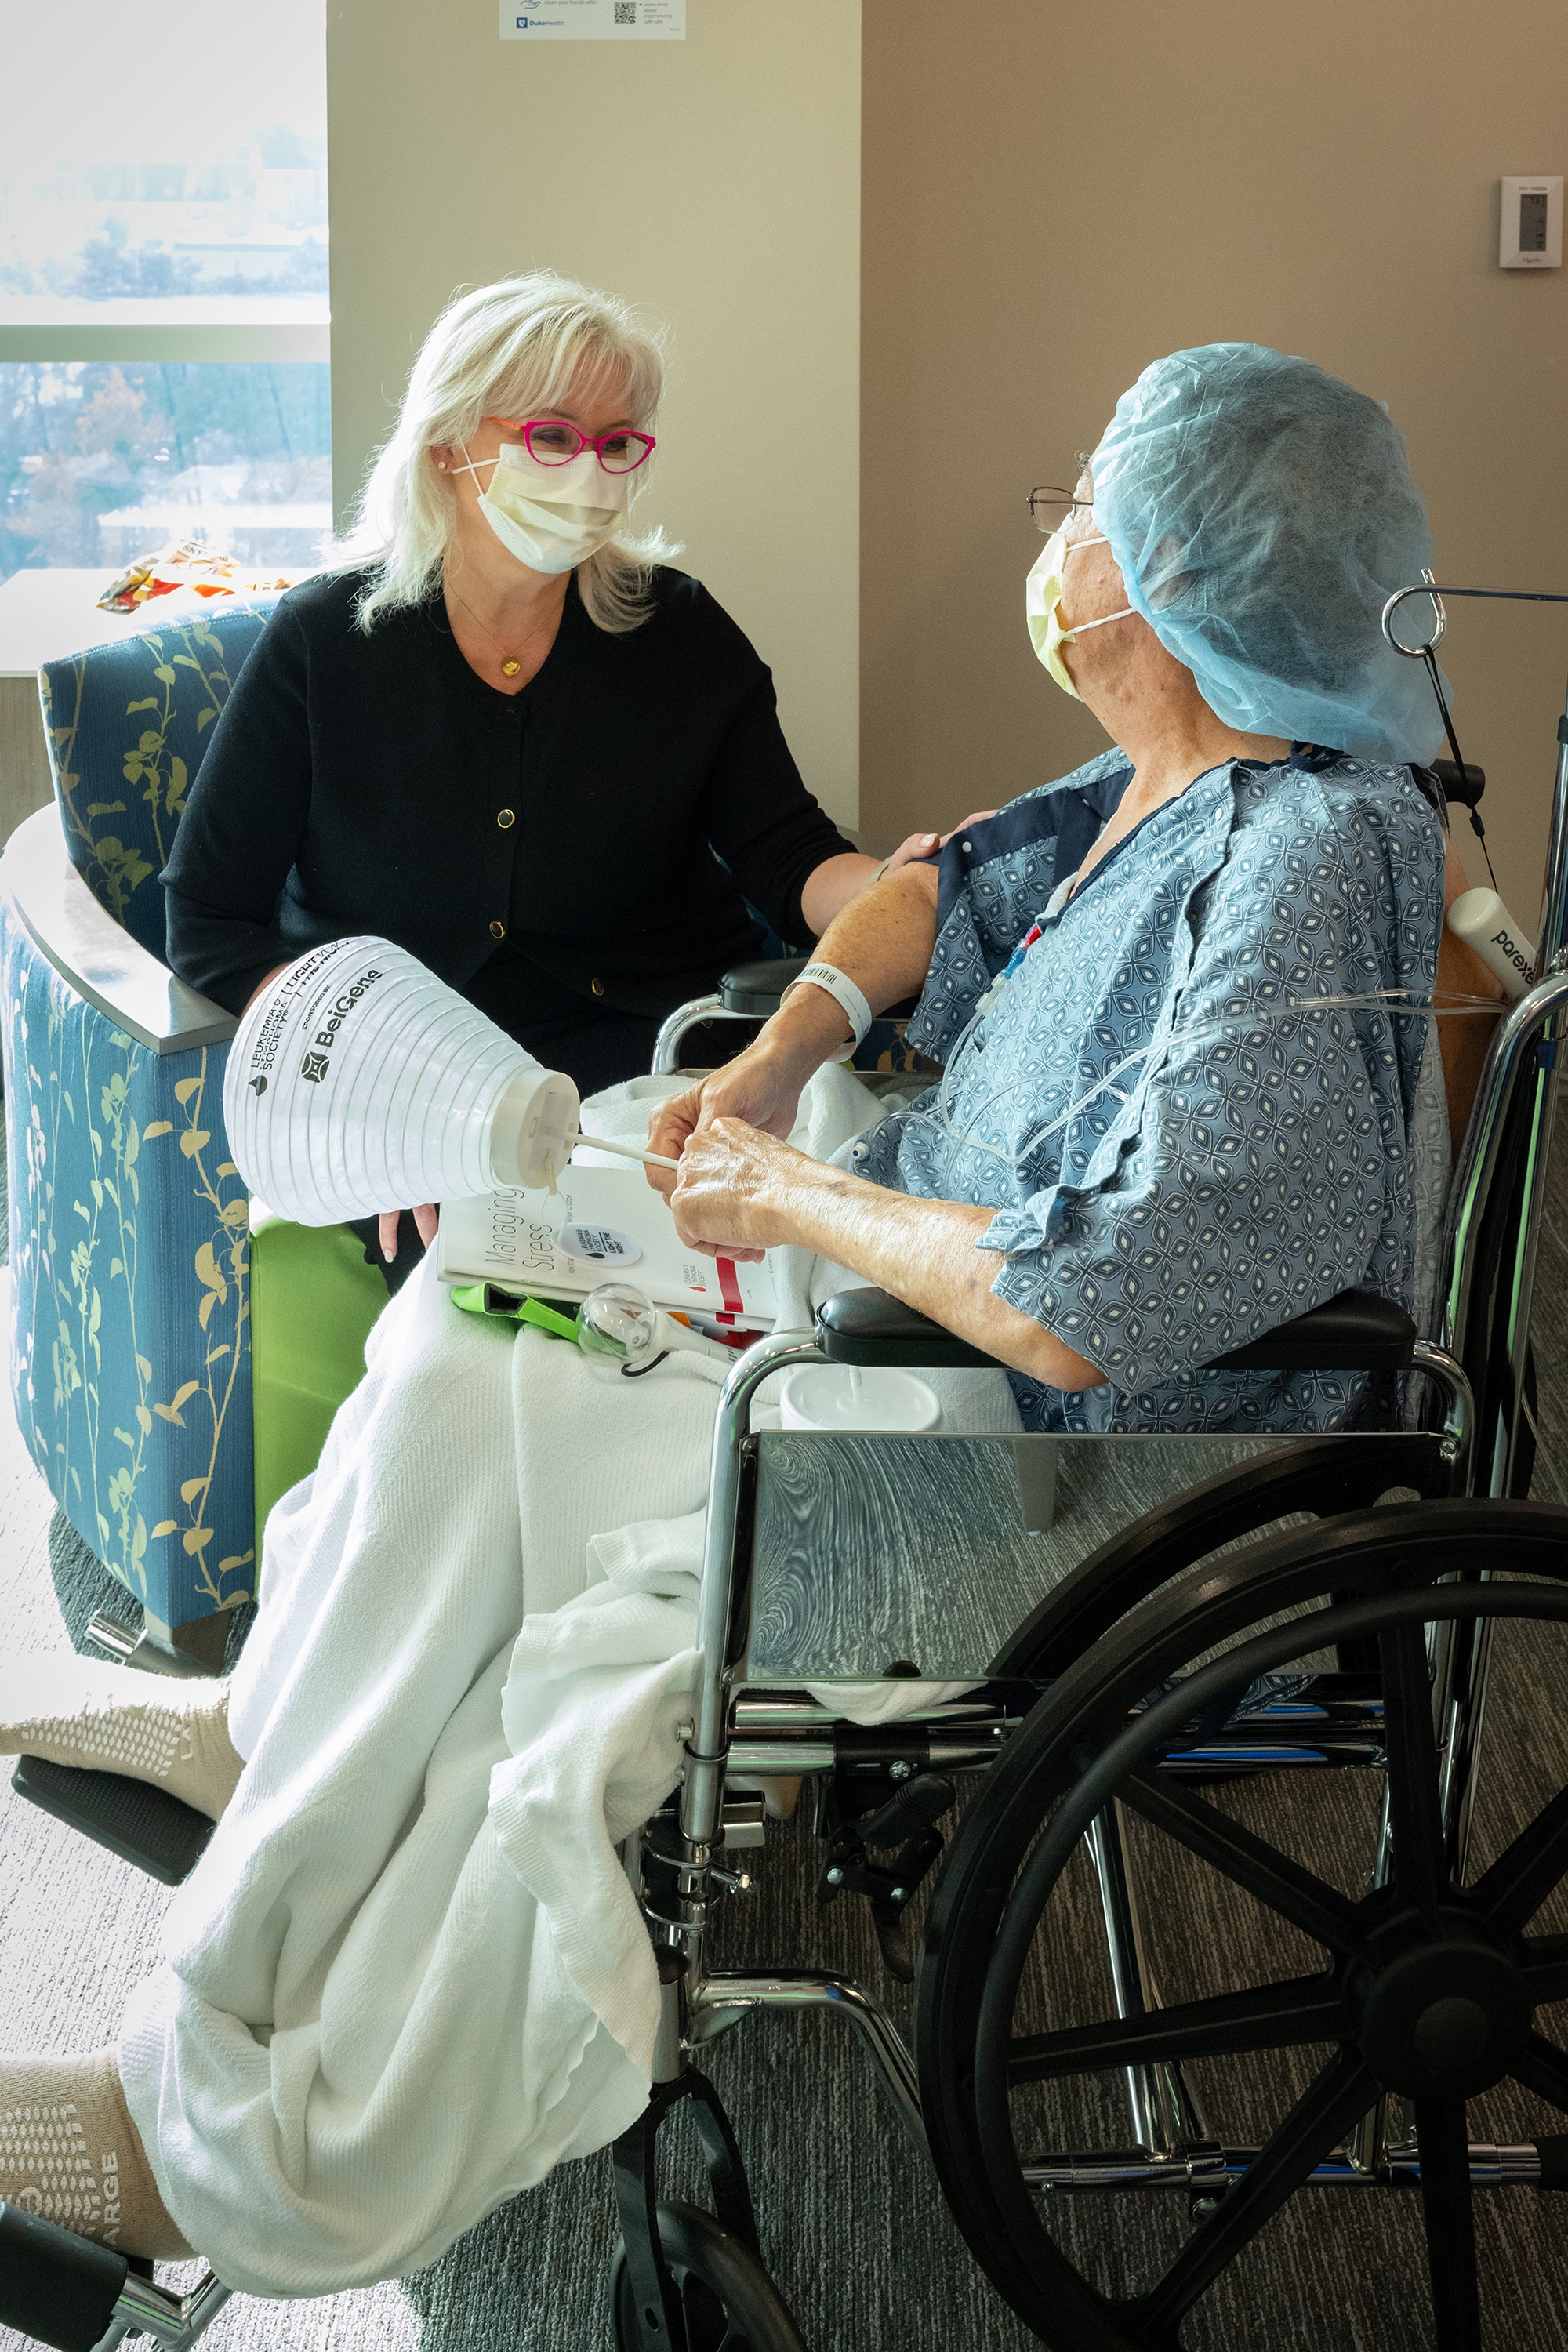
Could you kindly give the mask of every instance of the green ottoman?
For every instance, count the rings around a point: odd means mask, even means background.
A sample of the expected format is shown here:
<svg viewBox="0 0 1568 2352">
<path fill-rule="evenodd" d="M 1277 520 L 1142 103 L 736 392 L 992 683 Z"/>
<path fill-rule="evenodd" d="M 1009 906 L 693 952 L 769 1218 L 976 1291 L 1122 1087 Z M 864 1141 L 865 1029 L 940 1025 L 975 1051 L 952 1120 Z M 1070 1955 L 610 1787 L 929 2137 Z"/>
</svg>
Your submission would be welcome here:
<svg viewBox="0 0 1568 2352">
<path fill-rule="evenodd" d="M 334 1413 L 364 1373 L 364 1341 L 389 1298 L 384 1278 L 365 1262 L 360 1240 L 343 1227 L 307 1228 L 280 1218 L 254 1198 L 250 1205 L 250 1302 L 257 1559 L 259 1564 L 266 1518 L 278 1497 L 315 1467 Z"/>
</svg>

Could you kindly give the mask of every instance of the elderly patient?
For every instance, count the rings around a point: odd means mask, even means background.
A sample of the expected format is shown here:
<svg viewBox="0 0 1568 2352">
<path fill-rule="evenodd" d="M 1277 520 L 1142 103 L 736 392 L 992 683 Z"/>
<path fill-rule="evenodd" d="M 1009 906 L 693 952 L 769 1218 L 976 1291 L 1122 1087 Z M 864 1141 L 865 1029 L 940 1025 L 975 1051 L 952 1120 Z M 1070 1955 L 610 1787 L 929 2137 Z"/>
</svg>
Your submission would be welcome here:
<svg viewBox="0 0 1568 2352">
<path fill-rule="evenodd" d="M 1149 371 L 1120 409 L 1030 580 L 1030 629 L 1056 682 L 1088 705 L 1120 748 L 950 840 L 939 862 L 907 868 L 843 912 L 755 1048 L 658 1114 L 655 1148 L 681 1155 L 679 1177 L 655 1174 L 691 1243 L 733 1249 L 801 1243 L 884 1286 L 1010 1365 L 1025 1424 L 1050 1429 L 1322 1426 L 1342 1413 L 1352 1386 L 1342 1377 L 1211 1373 L 1204 1364 L 1345 1289 L 1364 1288 L 1424 1309 L 1421 1255 L 1448 1171 L 1439 1052 L 1427 1052 L 1445 893 L 1445 845 L 1435 779 L 1407 762 L 1436 748 L 1438 719 L 1421 673 L 1380 642 L 1384 582 L 1426 562 L 1426 522 L 1396 434 L 1378 405 L 1301 362 L 1237 345 L 1180 355 Z M 947 1066 L 930 1094 L 857 1142 L 843 1166 L 813 1165 L 784 1143 L 804 1078 L 847 1045 L 846 1004 L 879 1009 L 924 986 L 910 1040 Z"/>
<path fill-rule="evenodd" d="M 1447 1166 L 1441 1073 L 1427 1040 L 1445 892 L 1443 825 L 1421 761 L 1436 746 L 1420 671 L 1381 645 L 1380 604 L 1429 560 L 1425 517 L 1396 434 L 1377 404 L 1302 362 L 1234 344 L 1174 355 L 1128 393 L 1029 582 L 1030 631 L 1057 684 L 1086 701 L 1118 748 L 950 840 L 937 863 L 890 875 L 840 915 L 821 943 L 822 982 L 799 984 L 743 1059 L 683 1095 L 645 1079 L 598 1099 L 596 1131 L 643 1124 L 679 1160 L 673 1210 L 692 1244 L 736 1254 L 792 1242 L 814 1255 L 816 1297 L 850 1275 L 885 1286 L 999 1358 L 1031 1427 L 1289 1427 L 1331 1423 L 1354 1400 L 1342 1381 L 1213 1373 L 1210 1360 L 1347 1287 L 1419 1304 L 1420 1257 Z M 719 1367 L 677 1353 L 637 1381 L 540 1333 L 455 1313 L 426 1265 L 384 1312 L 317 1469 L 268 1519 L 257 1622 L 231 1684 L 158 1685 L 73 1658 L 9 1669 L 0 1692 L 0 1746 L 156 1780 L 217 1819 L 208 1853 L 170 1906 L 159 1961 L 132 1991 L 117 2044 L 85 2056 L 0 2058 L 0 2194 L 134 2253 L 202 2249 L 228 2284 L 278 2295 L 317 2293 L 420 2267 L 501 2200 L 625 2129 L 646 2101 L 658 2008 L 651 1951 L 613 1846 L 676 1782 L 695 1668 L 695 1576 Z M 924 982 L 915 1038 L 947 1066 L 938 1086 L 881 1123 L 840 1060 L 852 1026 Z"/>
</svg>

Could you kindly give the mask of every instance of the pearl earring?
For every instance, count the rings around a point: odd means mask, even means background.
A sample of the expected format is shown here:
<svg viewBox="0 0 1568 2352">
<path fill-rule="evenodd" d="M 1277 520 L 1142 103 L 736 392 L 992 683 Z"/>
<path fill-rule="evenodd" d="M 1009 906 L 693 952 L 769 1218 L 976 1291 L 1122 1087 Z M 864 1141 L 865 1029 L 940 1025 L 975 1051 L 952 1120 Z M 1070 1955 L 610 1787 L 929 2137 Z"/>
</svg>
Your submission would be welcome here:
<svg viewBox="0 0 1568 2352">
<path fill-rule="evenodd" d="M 438 460 L 438 469 L 444 471 L 447 470 L 447 461 L 442 460 Z"/>
</svg>

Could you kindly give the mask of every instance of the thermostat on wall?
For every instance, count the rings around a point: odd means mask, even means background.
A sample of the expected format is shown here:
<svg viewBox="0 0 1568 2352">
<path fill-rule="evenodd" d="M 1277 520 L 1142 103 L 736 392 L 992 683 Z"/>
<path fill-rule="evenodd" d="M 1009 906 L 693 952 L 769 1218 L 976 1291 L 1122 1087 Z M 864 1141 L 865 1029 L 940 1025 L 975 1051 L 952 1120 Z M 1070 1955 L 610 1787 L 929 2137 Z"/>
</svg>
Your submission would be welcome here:
<svg viewBox="0 0 1568 2352">
<path fill-rule="evenodd" d="M 1499 261 L 1502 268 L 1525 269 L 1554 268 L 1562 266 L 1563 177 L 1534 176 L 1502 179 Z"/>
</svg>

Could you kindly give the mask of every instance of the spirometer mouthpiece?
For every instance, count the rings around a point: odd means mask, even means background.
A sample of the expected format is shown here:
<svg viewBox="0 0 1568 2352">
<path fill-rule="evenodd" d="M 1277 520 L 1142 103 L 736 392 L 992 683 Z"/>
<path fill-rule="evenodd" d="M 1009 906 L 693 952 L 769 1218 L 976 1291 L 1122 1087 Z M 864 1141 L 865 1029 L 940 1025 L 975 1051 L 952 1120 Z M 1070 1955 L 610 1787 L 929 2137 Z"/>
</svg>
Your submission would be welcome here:
<svg viewBox="0 0 1568 2352">
<path fill-rule="evenodd" d="M 249 1007 L 230 1048 L 223 1091 L 231 1155 L 249 1188 L 279 1213 L 304 1225 L 323 1225 L 427 1201 L 469 1197 L 504 1186 L 549 1187 L 569 1158 L 579 1118 L 578 1091 L 569 1076 L 548 1070 L 415 958 L 385 940 L 360 936 L 331 943 L 299 958 Z"/>
<path fill-rule="evenodd" d="M 1470 946 L 1500 979 L 1511 998 L 1520 999 L 1531 986 L 1537 947 L 1515 922 L 1496 892 L 1479 887 L 1461 894 L 1448 909 L 1447 925 L 1462 941 Z"/>
</svg>

